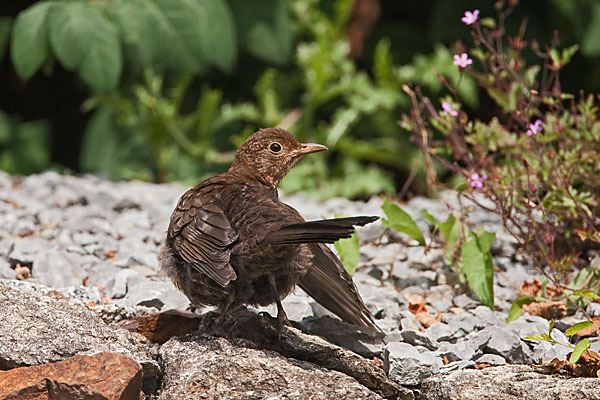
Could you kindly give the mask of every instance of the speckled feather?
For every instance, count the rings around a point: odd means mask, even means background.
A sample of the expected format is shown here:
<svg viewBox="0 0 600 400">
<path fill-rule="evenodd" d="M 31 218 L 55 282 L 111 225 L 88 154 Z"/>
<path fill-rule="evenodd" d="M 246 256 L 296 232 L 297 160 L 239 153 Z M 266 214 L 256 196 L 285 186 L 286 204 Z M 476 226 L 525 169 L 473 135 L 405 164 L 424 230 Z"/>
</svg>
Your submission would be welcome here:
<svg viewBox="0 0 600 400">
<path fill-rule="evenodd" d="M 359 295 L 356 287 L 336 256 L 323 243 L 331 243 L 340 238 L 350 236 L 354 225 L 363 225 L 377 218 L 371 217 L 356 217 L 343 220 L 330 220 L 306 222 L 297 211 L 279 200 L 277 190 L 278 183 L 305 154 L 326 149 L 322 146 L 301 144 L 287 131 L 275 128 L 262 130 L 254 134 L 238 149 L 234 162 L 228 172 L 209 178 L 185 193 L 179 201 L 171 217 L 166 240 L 160 255 L 160 268 L 169 275 L 175 284 L 194 304 L 220 306 L 222 313 L 238 304 L 268 305 L 286 297 L 298 283 L 311 296 L 346 322 L 366 326 L 374 326 L 372 317 Z M 278 300 L 269 284 L 269 276 L 274 278 Z M 269 146 L 276 142 L 282 149 L 275 153 Z"/>
</svg>

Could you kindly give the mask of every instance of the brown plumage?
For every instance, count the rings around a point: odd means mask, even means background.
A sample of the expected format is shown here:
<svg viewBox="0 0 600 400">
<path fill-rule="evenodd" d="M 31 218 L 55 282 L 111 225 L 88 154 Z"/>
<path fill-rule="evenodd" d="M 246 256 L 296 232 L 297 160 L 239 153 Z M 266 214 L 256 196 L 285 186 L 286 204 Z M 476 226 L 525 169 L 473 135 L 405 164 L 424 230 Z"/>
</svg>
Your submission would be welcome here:
<svg viewBox="0 0 600 400">
<path fill-rule="evenodd" d="M 262 129 L 251 135 L 237 151 L 234 161 L 228 172 L 211 177 L 185 193 L 180 199 L 171 217 L 166 240 L 160 255 L 160 266 L 193 304 L 218 306 L 221 314 L 216 325 L 220 325 L 228 312 L 238 304 L 263 305 L 277 303 L 279 320 L 288 322 L 280 301 L 298 284 L 318 302 L 347 322 L 363 326 L 375 326 L 371 314 L 365 306 L 351 278 L 338 259 L 325 244 L 351 236 L 355 225 L 362 225 L 374 221 L 378 217 L 357 217 L 306 222 L 297 211 L 279 200 L 276 187 L 290 169 L 306 154 L 326 150 L 325 146 L 314 144 L 301 144 L 287 131 L 278 128 Z"/>
</svg>

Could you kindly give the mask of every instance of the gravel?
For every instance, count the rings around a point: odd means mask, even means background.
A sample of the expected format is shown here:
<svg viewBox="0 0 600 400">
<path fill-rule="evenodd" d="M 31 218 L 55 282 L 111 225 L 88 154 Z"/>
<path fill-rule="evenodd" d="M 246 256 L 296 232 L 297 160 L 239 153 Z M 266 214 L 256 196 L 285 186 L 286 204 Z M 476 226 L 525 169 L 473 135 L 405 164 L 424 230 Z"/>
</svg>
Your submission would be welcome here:
<svg viewBox="0 0 600 400">
<path fill-rule="evenodd" d="M 321 335 L 366 356 L 383 356 L 393 378 L 402 384 L 417 385 L 424 379 L 443 370 L 469 368 L 476 364 L 532 363 L 557 357 L 564 358 L 569 349 L 545 343 L 524 341 L 525 336 L 548 332 L 548 321 L 527 314 L 507 325 L 506 320 L 511 303 L 517 296 L 513 287 L 534 277 L 532 269 L 516 255 L 516 242 L 503 231 L 497 216 L 476 209 L 468 215 L 472 224 L 497 233 L 493 247 L 494 263 L 503 273 L 495 275 L 496 311 L 485 307 L 459 281 L 453 268 L 448 267 L 443 250 L 425 251 L 406 236 L 387 231 L 379 221 L 357 229 L 361 245 L 361 256 L 355 280 L 363 298 L 382 329 L 388 333 L 387 345 L 376 344 L 370 334 L 347 327 L 299 289 L 282 302 L 290 318 L 299 322 L 305 331 Z M 52 172 L 18 178 L 0 172 L 0 278 L 16 281 L 16 266 L 29 268 L 32 276 L 28 281 L 59 290 L 67 297 L 88 305 L 104 319 L 111 322 L 149 312 L 173 308 L 193 309 L 187 299 L 158 270 L 157 257 L 172 209 L 186 188 L 178 184 L 157 185 L 140 182 L 112 182 L 93 176 L 67 176 Z M 375 197 L 364 203 L 337 198 L 324 202 L 317 202 L 299 193 L 282 198 L 310 220 L 336 215 L 384 215 L 381 209 L 383 198 Z M 446 204 L 457 207 L 456 195 L 447 192 L 440 201 L 418 197 L 403 205 L 426 233 L 430 228 L 419 212 L 425 209 L 441 221 L 450 214 Z M 410 303 L 422 304 L 437 323 L 426 324 L 407 309 Z M 563 331 L 578 319 L 572 318 L 556 324 Z M 599 315 L 598 303 L 588 306 L 588 313 Z M 563 333 L 555 330 L 555 338 L 563 343 L 568 342 Z M 275 307 L 267 307 L 263 310 L 274 313 Z M 598 349 L 600 343 L 592 342 L 592 349 Z"/>
</svg>

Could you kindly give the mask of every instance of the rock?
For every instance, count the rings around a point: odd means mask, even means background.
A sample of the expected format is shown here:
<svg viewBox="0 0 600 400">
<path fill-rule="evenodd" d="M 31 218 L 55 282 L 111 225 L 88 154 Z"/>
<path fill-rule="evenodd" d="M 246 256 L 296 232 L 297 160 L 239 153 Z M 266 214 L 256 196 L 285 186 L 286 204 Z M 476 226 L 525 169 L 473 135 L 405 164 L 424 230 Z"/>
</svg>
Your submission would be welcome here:
<svg viewBox="0 0 600 400">
<path fill-rule="evenodd" d="M 433 340 L 425 334 L 415 330 L 407 329 L 409 330 L 403 330 L 400 332 L 404 341 L 414 346 L 422 346 L 430 350 L 436 350 L 439 346 L 438 341 Z"/>
<path fill-rule="evenodd" d="M 432 352 L 426 352 L 420 353 L 416 348 L 409 344 L 401 342 L 393 342 L 386 346 L 384 362 L 390 378 L 401 385 L 413 386 L 418 385 L 425 379 L 439 371 L 443 364 L 442 359 L 438 357 Z"/>
<path fill-rule="evenodd" d="M 261 398 L 266 399 L 306 399 L 310 398 L 329 399 L 381 399 L 381 397 L 360 384 L 355 380 L 341 373 L 325 369 L 306 362 L 288 359 L 275 352 L 244 347 L 242 342 L 204 336 L 189 336 L 182 338 L 172 338 L 160 348 L 159 353 L 164 375 L 159 399 L 220 399 L 224 398 L 235 399 Z"/>
<path fill-rule="evenodd" d="M 312 299 L 299 288 L 295 292 L 283 299 L 282 304 L 290 321 L 301 321 L 304 317 L 309 317 L 313 315 L 313 310 L 311 306 Z M 277 312 L 277 308 L 275 304 L 268 307 L 261 307 L 260 310 L 269 312 L 271 315 L 275 316 Z"/>
<path fill-rule="evenodd" d="M 122 321 L 119 326 L 133 332 L 136 332 L 144 336 L 152 342 L 162 344 L 174 336 L 182 336 L 197 331 L 201 323 L 202 319 L 200 315 L 187 311 L 173 309 L 158 313 L 141 316 L 134 320 L 130 320 Z"/>
<path fill-rule="evenodd" d="M 255 347 L 275 351 L 286 357 L 309 362 L 328 369 L 337 371 L 352 377 L 365 387 L 385 397 L 411 398 L 413 394 L 388 378 L 383 370 L 374 363 L 360 356 L 353 352 L 332 344 L 317 336 L 307 335 L 296 329 L 281 325 L 273 318 L 255 314 L 241 307 L 226 318 L 222 329 L 232 337 L 246 339 Z M 215 313 L 210 312 L 201 316 L 207 321 L 201 324 L 200 331 L 205 332 L 208 326 L 212 326 L 209 320 L 217 318 Z"/>
<path fill-rule="evenodd" d="M 426 329 L 425 334 L 434 341 L 441 342 L 447 341 L 448 342 L 455 342 L 458 338 L 463 336 L 463 332 L 455 329 L 447 324 L 443 323 L 433 323 L 430 327 Z"/>
<path fill-rule="evenodd" d="M 80 355 L 61 361 L 34 366 L 17 368 L 6 371 L 0 371 L 0 399 L 36 399 L 40 398 L 81 399 L 106 399 L 139 400 L 142 383 L 142 368 L 138 363 L 123 354 L 102 352 L 91 356 Z"/>
<path fill-rule="evenodd" d="M 498 355 L 494 354 L 484 354 L 476 360 L 478 364 L 488 364 L 492 366 L 497 366 L 504 365 L 506 364 L 506 360 L 502 357 Z"/>
<path fill-rule="evenodd" d="M 475 308 L 480 305 L 479 302 L 473 299 L 472 298 L 465 294 L 461 294 L 455 297 L 454 297 L 453 301 L 454 305 L 461 308 L 465 310 L 469 310 Z"/>
<path fill-rule="evenodd" d="M 470 400 L 483 399 L 506 400 L 525 399 L 548 400 L 570 400 L 597 399 L 600 387 L 597 379 L 583 378 L 573 378 L 569 376 L 554 374 L 549 375 L 544 373 L 544 370 L 537 370 L 528 366 L 512 365 L 494 367 L 477 370 L 464 369 L 430 377 L 423 382 L 419 399 L 424 400 L 448 400 L 459 399 Z"/>
<path fill-rule="evenodd" d="M 453 344 L 454 343 L 443 342 L 436 353 L 441 357 L 445 357 L 449 362 L 474 360 L 483 353 L 477 348 L 472 345 L 468 342 L 463 341 Z"/>
<path fill-rule="evenodd" d="M 50 291 L 46 294 L 36 293 L 35 288 L 20 288 L 7 285 L 0 280 L 0 318 L 3 322 L 0 326 L 0 369 L 4 370 L 19 367 L 37 365 L 66 359 L 81 354 L 92 354 L 100 352 L 115 352 L 123 354 L 142 364 L 146 388 L 157 384 L 158 364 L 151 356 L 147 345 L 137 336 L 132 335 L 124 329 L 115 329 L 107 325 L 92 311 L 68 300 L 61 294 L 55 291 Z"/>
<path fill-rule="evenodd" d="M 17 278 L 17 274 L 15 270 L 10 267 L 10 263 L 5 260 L 6 259 L 0 258 L 0 279 L 15 279 Z"/>
<path fill-rule="evenodd" d="M 373 329 L 354 326 L 332 317 L 328 316 L 317 318 L 311 317 L 301 320 L 302 330 L 307 333 L 320 336 L 335 344 L 353 351 L 365 357 L 372 357 L 382 354 L 384 347 L 380 334 Z"/>
<path fill-rule="evenodd" d="M 446 285 L 439 285 L 429 288 L 430 292 L 425 296 L 428 304 L 433 307 L 436 311 L 444 313 L 453 305 L 454 291 L 450 286 Z"/>
<path fill-rule="evenodd" d="M 167 309 L 187 309 L 190 303 L 188 299 L 177 289 L 173 285 L 170 280 L 156 280 L 144 279 L 132 287 L 128 287 L 127 295 L 123 298 L 116 301 L 115 303 L 121 306 L 140 306 L 153 307 L 160 311 L 164 308 Z"/>
<path fill-rule="evenodd" d="M 515 363 L 524 364 L 533 362 L 533 354 L 527 345 L 523 342 L 519 336 L 507 329 L 497 326 L 489 326 L 482 331 L 488 331 L 491 337 L 485 347 L 484 351 L 487 353 L 496 354 L 502 356 L 510 363 Z"/>
</svg>

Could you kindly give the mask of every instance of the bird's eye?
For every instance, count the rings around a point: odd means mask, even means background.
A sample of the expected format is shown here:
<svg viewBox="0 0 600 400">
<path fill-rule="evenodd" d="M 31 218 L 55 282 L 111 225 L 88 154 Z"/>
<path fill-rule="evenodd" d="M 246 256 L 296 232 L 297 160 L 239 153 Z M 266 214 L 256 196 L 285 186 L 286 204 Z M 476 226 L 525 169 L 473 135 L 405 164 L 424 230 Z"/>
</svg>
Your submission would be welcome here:
<svg viewBox="0 0 600 400">
<path fill-rule="evenodd" d="M 280 152 L 282 148 L 280 144 L 275 142 L 271 144 L 270 144 L 269 148 L 272 152 L 276 153 Z"/>
</svg>

